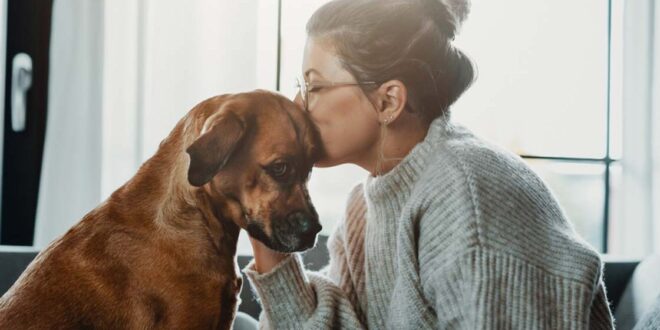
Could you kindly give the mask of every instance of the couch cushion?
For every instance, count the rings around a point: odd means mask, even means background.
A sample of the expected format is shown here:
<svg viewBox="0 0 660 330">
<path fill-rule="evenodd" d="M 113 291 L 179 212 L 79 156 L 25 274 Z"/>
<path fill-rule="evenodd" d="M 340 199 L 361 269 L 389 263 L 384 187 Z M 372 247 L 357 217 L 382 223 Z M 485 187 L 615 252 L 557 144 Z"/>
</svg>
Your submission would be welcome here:
<svg viewBox="0 0 660 330">
<path fill-rule="evenodd" d="M 612 311 L 616 311 L 624 291 L 633 274 L 635 269 L 639 263 L 639 261 L 614 259 L 606 256 L 603 258 L 605 262 L 604 267 L 603 278 L 607 292 L 607 296 L 610 302 Z"/>
<path fill-rule="evenodd" d="M 660 295 L 660 255 L 651 255 L 643 260 L 636 268 L 631 279 L 624 292 L 614 315 L 617 327 L 624 330 L 631 329 L 638 323 L 645 313 L 649 312 Z"/>
<path fill-rule="evenodd" d="M 37 250 L 31 247 L 0 246 L 0 296 L 4 294 L 13 284 L 37 254 Z M 319 235 L 317 243 L 314 248 L 304 253 L 303 258 L 308 269 L 313 270 L 317 270 L 328 263 L 328 254 L 326 246 L 327 240 L 327 236 Z M 255 318 L 258 318 L 261 308 L 253 292 L 245 275 L 243 273 L 243 287 L 240 295 L 242 303 L 239 307 L 239 311 L 246 313 Z M 253 258 L 250 256 L 238 256 L 238 263 L 241 270 Z"/>
<path fill-rule="evenodd" d="M 13 284 L 17 280 L 20 275 L 34 258 L 37 255 L 38 251 L 31 247 L 0 246 L 0 296 L 4 294 Z"/>
</svg>

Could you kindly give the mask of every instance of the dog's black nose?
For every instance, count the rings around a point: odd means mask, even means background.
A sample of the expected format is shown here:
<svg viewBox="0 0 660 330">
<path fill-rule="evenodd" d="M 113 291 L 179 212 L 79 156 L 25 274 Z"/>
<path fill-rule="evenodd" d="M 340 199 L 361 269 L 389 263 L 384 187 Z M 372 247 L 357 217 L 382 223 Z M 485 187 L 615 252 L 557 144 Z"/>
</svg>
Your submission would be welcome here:
<svg viewBox="0 0 660 330">
<path fill-rule="evenodd" d="M 304 235 L 315 235 L 321 231 L 322 227 L 316 218 L 308 215 L 302 212 L 295 212 L 289 216 L 289 221 L 294 225 L 298 232 Z"/>
</svg>

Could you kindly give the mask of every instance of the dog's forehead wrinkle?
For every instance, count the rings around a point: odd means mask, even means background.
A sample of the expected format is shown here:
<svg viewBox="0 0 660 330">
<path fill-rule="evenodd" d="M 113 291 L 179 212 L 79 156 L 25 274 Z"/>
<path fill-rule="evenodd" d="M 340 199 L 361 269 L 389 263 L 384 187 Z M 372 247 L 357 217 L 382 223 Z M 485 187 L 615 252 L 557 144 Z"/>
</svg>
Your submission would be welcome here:
<svg viewBox="0 0 660 330">
<path fill-rule="evenodd" d="M 278 158 L 292 158 L 291 155 L 297 155 L 299 151 L 295 138 L 292 134 L 286 134 L 282 132 L 277 134 L 260 134 L 260 135 L 255 142 L 254 155 L 261 160 L 261 165 L 266 164 L 271 162 Z M 265 128 L 263 132 L 267 132 Z"/>
<path fill-rule="evenodd" d="M 299 127 L 299 123 L 298 122 L 294 117 L 289 109 L 286 109 L 285 112 L 288 118 L 290 125 L 293 126 L 293 130 L 292 130 L 295 134 L 295 140 L 297 144 L 302 145 L 303 138 L 303 134 L 300 132 L 304 132 L 304 127 Z M 298 113 L 296 116 L 299 117 Z"/>
<path fill-rule="evenodd" d="M 299 139 L 298 129 L 288 112 L 286 110 L 273 112 L 268 118 L 264 118 L 261 123 L 261 133 L 262 150 L 268 150 L 273 153 L 279 153 L 283 154 L 288 153 L 295 153 Z"/>
<path fill-rule="evenodd" d="M 313 133 L 309 131 L 315 129 L 310 126 L 314 124 L 303 123 L 301 128 L 298 131 L 298 135 L 295 144 L 297 153 L 302 160 L 306 163 L 311 162 L 315 156 L 315 150 L 318 148 L 317 143 L 313 137 Z"/>
<path fill-rule="evenodd" d="M 267 116 L 263 117 L 259 126 L 262 130 L 262 133 L 266 133 L 268 135 L 274 135 L 282 137 L 287 137 L 293 139 L 297 139 L 297 129 L 295 125 L 288 116 L 280 113 Z"/>
</svg>

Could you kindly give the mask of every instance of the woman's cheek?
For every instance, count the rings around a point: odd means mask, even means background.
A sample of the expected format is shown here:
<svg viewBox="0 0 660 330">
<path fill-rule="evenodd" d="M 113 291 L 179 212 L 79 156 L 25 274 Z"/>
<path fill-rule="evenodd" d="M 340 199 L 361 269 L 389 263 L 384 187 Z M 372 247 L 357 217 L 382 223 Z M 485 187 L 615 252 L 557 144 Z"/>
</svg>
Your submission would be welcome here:
<svg viewBox="0 0 660 330">
<path fill-rule="evenodd" d="M 325 126 L 321 130 L 321 138 L 325 148 L 326 152 L 326 157 L 330 160 L 336 159 L 339 155 L 338 154 L 339 151 L 338 148 L 341 147 L 341 140 L 340 142 L 341 137 L 336 133 L 336 127 L 329 126 Z"/>
<path fill-rule="evenodd" d="M 351 161 L 349 156 L 353 154 L 356 147 L 361 142 L 355 140 L 360 136 L 355 136 L 355 132 L 352 131 L 353 128 L 347 123 L 338 123 L 331 125 L 324 125 L 320 127 L 321 139 L 324 145 L 326 153 L 324 163 L 336 165 Z"/>
<path fill-rule="evenodd" d="M 330 159 L 334 153 L 332 143 L 333 139 L 333 135 L 331 131 L 331 125 L 326 121 L 318 118 L 318 114 L 312 113 L 312 121 L 317 128 L 319 132 L 321 140 L 326 154 L 322 162 L 324 162 Z"/>
</svg>

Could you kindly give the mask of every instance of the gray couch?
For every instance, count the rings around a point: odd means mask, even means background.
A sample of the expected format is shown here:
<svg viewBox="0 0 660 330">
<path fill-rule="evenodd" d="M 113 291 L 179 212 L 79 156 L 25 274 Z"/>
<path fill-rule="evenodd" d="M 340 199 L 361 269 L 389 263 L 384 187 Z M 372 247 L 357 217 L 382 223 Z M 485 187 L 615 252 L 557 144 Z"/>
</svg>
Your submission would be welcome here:
<svg viewBox="0 0 660 330">
<path fill-rule="evenodd" d="M 626 284 L 625 290 L 623 291 L 618 305 L 614 312 L 617 325 L 617 329 L 660 329 L 660 255 L 651 255 L 638 264 Z"/>
<path fill-rule="evenodd" d="M 632 329 L 634 325 L 639 323 L 642 318 L 646 318 L 645 322 L 660 318 L 651 311 L 656 300 L 658 301 L 655 313 L 660 313 L 660 256 L 651 256 L 642 262 L 632 261 L 620 261 L 606 260 L 605 265 L 604 278 L 612 308 L 617 322 L 617 329 Z M 0 294 L 4 293 L 13 283 L 36 255 L 37 251 L 27 249 L 11 249 L 0 247 Z M 302 255 L 308 269 L 317 270 L 327 263 L 328 259 L 326 244 L 327 237 L 321 235 L 315 248 Z M 246 279 L 244 278 L 241 296 L 242 301 L 239 310 L 257 318 L 260 311 L 260 307 Z M 241 269 L 250 261 L 251 257 L 239 256 L 238 262 Z"/>
<path fill-rule="evenodd" d="M 26 247 L 0 246 L 0 295 L 4 294 L 11 286 L 37 254 L 37 250 Z M 318 270 L 328 262 L 326 244 L 327 236 L 319 236 L 318 242 L 314 248 L 304 253 L 303 258 L 307 268 L 313 270 Z M 257 319 L 261 309 L 254 295 L 247 280 L 244 276 L 241 294 L 241 303 L 239 310 L 252 316 Z M 238 256 L 238 263 L 241 270 L 251 259 L 251 257 L 245 256 Z"/>
</svg>

